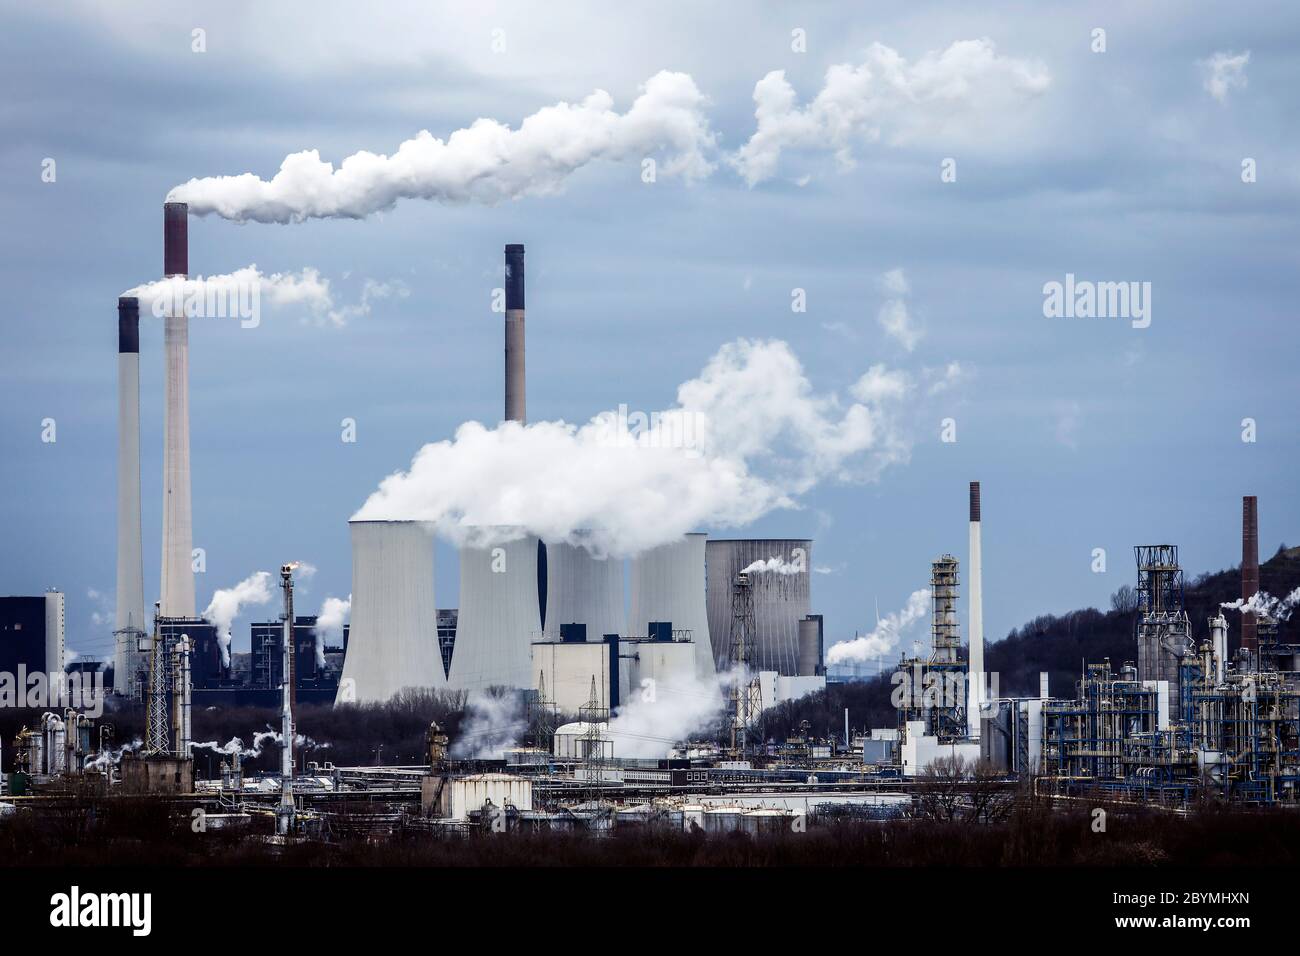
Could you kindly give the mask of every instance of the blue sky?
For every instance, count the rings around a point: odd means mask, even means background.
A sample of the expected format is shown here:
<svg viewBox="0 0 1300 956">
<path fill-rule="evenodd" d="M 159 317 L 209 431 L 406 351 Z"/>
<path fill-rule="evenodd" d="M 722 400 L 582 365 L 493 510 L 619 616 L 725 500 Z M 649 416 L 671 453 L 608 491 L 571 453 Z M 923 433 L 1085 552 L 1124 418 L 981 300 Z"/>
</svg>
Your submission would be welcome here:
<svg viewBox="0 0 1300 956">
<path fill-rule="evenodd" d="M 112 629 L 92 622 L 115 585 L 116 295 L 161 271 L 161 203 L 170 188 L 193 177 L 275 172 L 287 153 L 314 148 L 335 164 L 360 148 L 387 154 L 423 128 L 442 138 L 484 116 L 513 127 L 540 108 L 606 89 L 621 112 L 660 69 L 688 73 L 706 98 L 717 168 L 701 181 L 641 183 L 636 162 L 591 162 L 567 177 L 560 192 L 484 205 L 407 200 L 366 220 L 315 219 L 289 226 L 192 219 L 192 272 L 320 270 L 339 304 L 357 304 L 367 279 L 406 289 L 339 326 L 268 308 L 258 329 L 196 321 L 191 330 L 191 417 L 195 543 L 209 555 L 197 598 L 293 558 L 321 569 L 306 585 L 308 607 L 350 590 L 347 519 L 385 477 L 468 419 L 496 423 L 501 407 L 501 316 L 489 308 L 507 241 L 528 246 L 529 417 L 581 422 L 605 408 L 663 409 L 723 344 L 741 337 L 787 341 L 817 391 L 841 396 L 877 362 L 915 374 L 959 362 L 962 380 L 909 415 L 910 459 L 866 483 L 828 481 L 749 527 L 754 536 L 815 538 L 813 596 L 834 641 L 868 628 L 928 580 L 929 560 L 946 551 L 965 557 L 966 482 L 983 481 L 986 633 L 995 638 L 1038 614 L 1097 604 L 1134 577 L 1133 544 L 1178 542 L 1190 573 L 1237 562 L 1241 494 L 1259 495 L 1262 551 L 1300 539 L 1295 402 L 1298 166 L 1296 134 L 1300 16 L 1284 2 L 1232 8 L 1180 2 L 1119 9 L 1008 3 L 980 13 L 955 4 L 861 5 L 656 4 L 649 7 L 386 4 L 376 12 L 345 4 L 66 4 L 50 10 L 5 2 L 0 127 L 0 265 L 6 302 L 0 372 L 1 593 L 68 592 L 68 646 L 103 655 Z M 818 95 L 833 64 L 860 64 L 875 42 L 911 61 L 986 36 L 1001 56 L 1042 65 L 1051 84 L 1037 96 L 936 116 L 925 103 L 904 105 L 846 141 L 855 165 L 844 169 L 828 144 L 805 141 L 783 152 L 773 176 L 752 186 L 726 160 L 755 133 L 754 84 L 783 69 L 801 107 Z M 141 329 L 145 600 L 156 598 L 160 525 L 162 328 L 148 319 Z M 1092 280 L 1152 283 L 1152 322 L 1044 318 L 1042 286 L 1069 273 Z M 906 311 L 923 335 L 910 351 L 877 322 L 893 268 L 907 276 Z M 1216 98 L 1200 62 L 1220 52 L 1251 53 L 1238 83 Z M 455 604 L 455 552 L 439 545 L 437 603 Z M 358 442 L 339 442 L 342 418 L 358 420 Z M 940 442 L 941 418 L 955 418 L 958 441 Z M 808 312 L 791 312 L 791 289 L 806 289 Z M 58 442 L 41 442 L 42 419 L 57 420 Z M 1107 574 L 1090 570 L 1096 547 L 1108 549 Z M 957 182 L 940 181 L 943 158 L 957 159 Z M 1258 441 L 1240 440 L 1245 417 L 1257 420 Z M 191 51 L 193 28 L 206 29 L 206 53 Z M 1245 157 L 1256 160 L 1257 182 L 1241 182 Z M 790 49 L 793 29 L 806 30 L 806 53 Z M 1092 52 L 1092 30 L 1106 29 L 1106 52 Z M 57 161 L 57 181 L 42 182 L 43 159 Z"/>
</svg>

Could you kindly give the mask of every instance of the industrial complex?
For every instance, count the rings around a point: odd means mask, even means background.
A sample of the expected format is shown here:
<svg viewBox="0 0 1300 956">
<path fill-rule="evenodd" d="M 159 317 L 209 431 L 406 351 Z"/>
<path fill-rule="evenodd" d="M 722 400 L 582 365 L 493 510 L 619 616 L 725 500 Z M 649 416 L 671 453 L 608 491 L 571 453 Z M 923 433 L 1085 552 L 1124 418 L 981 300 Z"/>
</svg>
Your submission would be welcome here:
<svg viewBox="0 0 1300 956">
<path fill-rule="evenodd" d="M 688 831 L 768 833 L 804 825 L 806 816 L 905 819 L 938 777 L 1061 801 L 1100 796 L 1179 810 L 1203 799 L 1254 805 L 1300 803 L 1300 647 L 1284 642 L 1259 593 L 1257 502 L 1243 498 L 1242 623 L 1236 635 L 1224 614 L 1193 622 L 1185 607 L 1177 546 L 1137 546 L 1137 604 L 1132 660 L 1085 662 L 1074 687 L 1049 687 L 1045 674 L 1035 697 L 1006 697 L 984 665 L 981 483 L 969 483 L 968 555 L 939 554 L 931 566 L 929 650 L 897 661 L 890 672 L 895 721 L 836 734 L 798 733 L 774 740 L 758 731 L 764 711 L 826 691 L 826 632 L 811 593 L 811 539 L 715 539 L 697 532 L 622 560 L 584 548 L 581 533 L 546 541 L 524 529 L 501 528 L 499 547 L 461 546 L 457 606 L 440 608 L 434 592 L 434 531 L 415 520 L 351 520 L 352 612 L 341 646 L 328 646 L 294 607 L 295 563 L 280 567 L 281 615 L 250 626 L 250 651 L 233 654 L 214 623 L 196 615 L 192 546 L 187 317 L 165 316 L 165 405 L 160 600 L 145 613 L 140 490 L 139 301 L 119 299 L 119 425 L 116 637 L 109 714 L 53 706 L 4 747 L 6 807 L 35 812 L 75 787 L 90 792 L 152 795 L 254 834 L 273 832 L 280 840 L 314 840 L 361 830 L 605 829 L 650 822 Z M 304 759 L 297 719 L 301 707 L 382 705 L 401 693 L 430 695 L 483 715 L 489 701 L 508 715 L 454 740 L 435 722 L 417 764 L 348 766 Z M 62 594 L 0 599 L 0 670 L 42 672 L 65 682 Z M 525 422 L 525 247 L 505 247 L 505 420 Z M 255 746 L 195 744 L 195 708 L 275 707 L 280 717 Z M 164 275 L 188 276 L 188 215 L 184 203 L 164 206 Z M 112 716 L 133 711 L 145 716 L 139 741 L 114 740 Z M 279 750 L 278 768 L 251 770 L 243 765 L 265 745 Z M 217 762 L 195 763 L 196 745 Z"/>
</svg>

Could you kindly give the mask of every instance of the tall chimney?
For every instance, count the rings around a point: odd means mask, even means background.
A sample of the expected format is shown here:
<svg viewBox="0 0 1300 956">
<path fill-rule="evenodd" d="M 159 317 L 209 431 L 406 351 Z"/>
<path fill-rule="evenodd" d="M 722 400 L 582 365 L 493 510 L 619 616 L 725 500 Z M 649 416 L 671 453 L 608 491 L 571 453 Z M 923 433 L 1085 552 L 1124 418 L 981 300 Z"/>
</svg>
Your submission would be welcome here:
<svg viewBox="0 0 1300 956">
<path fill-rule="evenodd" d="M 192 523 L 188 399 L 188 321 L 181 307 L 178 314 L 164 317 L 165 378 L 162 571 L 161 576 L 161 612 L 163 616 L 192 618 L 195 612 L 194 581 L 192 566 Z M 164 203 L 164 272 L 167 277 L 188 278 L 187 203 Z"/>
<path fill-rule="evenodd" d="M 1241 565 L 1241 598 L 1248 601 L 1258 593 L 1260 585 L 1259 577 L 1258 546 L 1257 496 L 1243 496 L 1242 560 Z M 1257 648 L 1257 623 L 1255 613 L 1243 611 L 1241 629 L 1241 646 L 1248 649 L 1253 653 Z"/>
<path fill-rule="evenodd" d="M 133 680 L 139 661 L 139 638 L 144 636 L 146 624 L 144 604 L 142 557 L 140 451 L 139 398 L 139 300 L 134 297 L 118 298 L 118 390 L 119 408 L 117 570 L 115 622 L 114 692 L 123 696 L 134 692 Z"/>
<path fill-rule="evenodd" d="M 968 633 L 969 637 L 968 664 L 968 721 L 969 735 L 974 738 L 980 737 L 980 709 L 985 697 L 984 652 L 982 617 L 982 578 L 980 482 L 972 481 L 969 485 L 969 550 L 968 573 L 969 615 Z"/>
<path fill-rule="evenodd" d="M 526 422 L 525 344 L 525 291 L 524 246 L 520 244 L 507 244 L 505 251 L 505 420 L 518 422 L 522 424 Z"/>
</svg>

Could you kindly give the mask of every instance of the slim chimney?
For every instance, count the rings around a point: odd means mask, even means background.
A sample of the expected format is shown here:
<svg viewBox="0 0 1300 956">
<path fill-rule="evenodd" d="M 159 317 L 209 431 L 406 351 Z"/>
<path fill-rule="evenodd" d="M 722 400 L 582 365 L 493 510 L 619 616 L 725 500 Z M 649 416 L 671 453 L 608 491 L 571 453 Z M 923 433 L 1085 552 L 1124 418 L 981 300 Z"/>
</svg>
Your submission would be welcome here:
<svg viewBox="0 0 1300 956">
<path fill-rule="evenodd" d="M 525 291 L 524 246 L 520 244 L 507 244 L 505 251 L 505 420 L 518 422 L 522 424 L 526 422 L 525 342 Z"/>
<path fill-rule="evenodd" d="M 1243 600 L 1249 600 L 1257 594 L 1260 588 L 1258 550 L 1257 496 L 1243 496 L 1242 560 L 1241 565 L 1241 596 Z M 1257 648 L 1257 619 L 1253 612 L 1243 611 L 1241 629 L 1241 646 L 1255 652 Z"/>
<path fill-rule="evenodd" d="M 139 639 L 143 637 L 145 624 L 142 559 L 139 398 L 139 300 L 134 297 L 118 298 L 118 390 L 119 408 L 117 568 L 114 673 L 114 692 L 120 695 L 132 694 L 135 674 L 139 661 Z"/>
<path fill-rule="evenodd" d="M 161 612 L 162 616 L 192 618 L 195 612 L 194 581 L 192 566 L 192 523 L 188 399 L 188 321 L 182 308 L 178 308 L 181 314 L 164 316 L 165 386 L 164 432 L 164 490 L 161 592 Z M 167 277 L 188 278 L 187 203 L 164 203 L 164 272 Z"/>
<path fill-rule="evenodd" d="M 972 481 L 969 485 L 969 549 L 968 572 L 969 614 L 968 687 L 968 733 L 973 738 L 980 738 L 980 711 L 985 695 L 984 654 L 982 616 L 982 579 L 980 482 Z"/>
</svg>

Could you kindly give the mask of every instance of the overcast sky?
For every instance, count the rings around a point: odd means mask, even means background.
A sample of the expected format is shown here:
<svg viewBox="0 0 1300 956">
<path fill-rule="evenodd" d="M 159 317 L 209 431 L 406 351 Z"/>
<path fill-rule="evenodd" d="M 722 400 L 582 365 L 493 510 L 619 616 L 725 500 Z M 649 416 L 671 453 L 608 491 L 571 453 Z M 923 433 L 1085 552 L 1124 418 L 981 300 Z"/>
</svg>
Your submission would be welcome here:
<svg viewBox="0 0 1300 956">
<path fill-rule="evenodd" d="M 5 303 L 0 367 L 1 593 L 67 592 L 69 648 L 101 656 L 110 649 L 115 575 L 116 296 L 161 273 L 161 202 L 190 178 L 251 173 L 270 181 L 287 155 L 312 148 L 335 166 L 358 149 L 388 155 L 423 129 L 442 139 L 484 117 L 513 129 L 538 110 L 605 91 L 620 116 L 660 70 L 690 76 L 709 138 L 692 141 L 708 171 L 672 176 L 665 150 L 656 182 L 644 183 L 639 152 L 600 149 L 540 188 L 494 202 L 403 199 L 365 219 L 313 218 L 288 225 L 192 218 L 192 273 L 316 271 L 329 282 L 330 309 L 266 304 L 260 326 L 197 320 L 191 327 L 191 417 L 195 545 L 208 553 L 196 598 L 294 558 L 318 566 L 298 602 L 307 612 L 351 589 L 347 521 L 386 476 L 470 419 L 494 426 L 502 412 L 501 316 L 490 309 L 506 242 L 527 244 L 529 418 L 581 423 L 606 408 L 666 409 L 723 345 L 740 338 L 787 342 L 817 394 L 842 411 L 870 366 L 901 371 L 916 387 L 896 426 L 909 451 L 870 482 L 835 473 L 746 528 L 702 528 L 727 535 L 813 537 L 813 609 L 826 615 L 829 643 L 868 629 L 928 581 L 929 561 L 945 551 L 966 559 L 966 482 L 983 481 L 986 634 L 995 639 L 1036 615 L 1097 604 L 1134 577 L 1133 544 L 1176 542 L 1191 574 L 1238 561 L 1241 494 L 1260 496 L 1261 551 L 1300 542 L 1296 346 L 1300 14 L 1287 2 L 1227 6 L 1183 1 L 1104 6 L 1094 15 L 1064 5 L 862 4 L 541 4 L 1 4 L 0 266 Z M 145 600 L 156 599 L 159 575 L 162 363 L 160 322 L 146 317 L 141 333 Z M 1121 318 L 1045 317 L 1044 283 L 1078 280 L 1151 283 L 1149 327 Z M 454 550 L 438 547 L 437 604 L 456 604 Z M 768 123 L 756 138 L 755 93 L 759 81 Z M 342 419 L 357 420 L 357 442 L 340 441 Z M 1107 549 L 1107 572 L 1093 573 L 1093 549 Z M 42 442 L 42 420 L 57 422 L 57 442 Z M 945 418 L 955 422 L 956 442 L 940 440 Z M 1256 420 L 1256 441 L 1242 441 L 1245 418 Z M 234 647 L 248 646 L 245 614 Z"/>
</svg>

